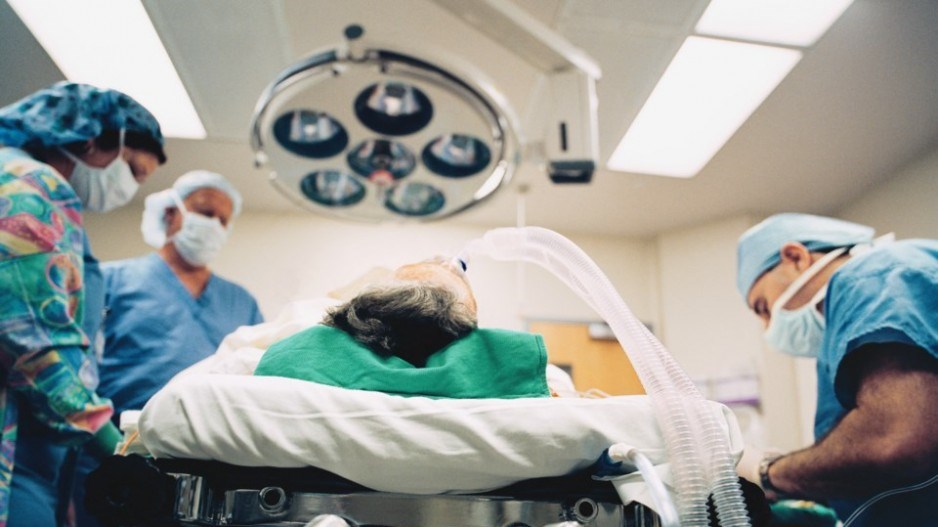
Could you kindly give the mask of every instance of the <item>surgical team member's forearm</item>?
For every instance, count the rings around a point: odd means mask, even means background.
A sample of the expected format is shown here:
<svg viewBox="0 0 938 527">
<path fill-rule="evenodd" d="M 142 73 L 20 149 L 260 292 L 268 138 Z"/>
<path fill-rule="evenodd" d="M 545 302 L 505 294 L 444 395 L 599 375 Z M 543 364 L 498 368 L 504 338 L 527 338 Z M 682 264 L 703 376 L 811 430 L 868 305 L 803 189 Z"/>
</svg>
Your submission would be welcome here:
<svg viewBox="0 0 938 527">
<path fill-rule="evenodd" d="M 857 423 L 861 420 L 849 413 L 824 441 L 814 446 L 783 457 L 774 462 L 768 472 L 773 486 L 781 490 L 787 495 L 816 498 L 837 498 L 863 496 L 897 486 L 909 475 L 901 464 L 890 458 L 889 451 L 882 448 L 889 440 L 888 435 L 870 437 L 870 433 Z M 879 474 L 874 479 L 869 476 L 874 473 Z"/>
<path fill-rule="evenodd" d="M 114 410 L 108 400 L 102 399 L 84 385 L 74 366 L 75 357 L 81 357 L 85 352 L 81 347 L 66 347 L 58 349 L 48 349 L 24 355 L 17 360 L 9 378 L 10 387 L 23 395 L 33 409 L 33 414 L 43 423 L 60 433 L 80 441 L 86 439 L 108 424 Z"/>
<path fill-rule="evenodd" d="M 771 465 L 768 475 L 772 485 L 788 494 L 817 498 L 862 497 L 873 493 L 923 481 L 938 472 L 938 408 L 933 404 L 938 397 L 938 378 L 933 370 L 917 367 L 922 352 L 892 347 L 886 352 L 880 352 L 870 358 L 866 371 L 873 372 L 865 376 L 857 395 L 857 405 L 817 445 L 781 458 Z"/>
</svg>

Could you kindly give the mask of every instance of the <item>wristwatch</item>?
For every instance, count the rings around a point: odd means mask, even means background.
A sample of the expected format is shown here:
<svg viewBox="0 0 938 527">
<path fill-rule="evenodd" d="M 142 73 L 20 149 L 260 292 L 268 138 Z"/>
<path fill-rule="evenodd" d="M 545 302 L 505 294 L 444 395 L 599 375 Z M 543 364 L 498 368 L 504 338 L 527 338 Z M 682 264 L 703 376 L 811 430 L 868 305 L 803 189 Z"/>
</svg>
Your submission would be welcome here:
<svg viewBox="0 0 938 527">
<path fill-rule="evenodd" d="M 769 469 L 772 464 L 783 456 L 781 455 L 767 455 L 760 460 L 758 467 L 758 472 L 761 486 L 764 492 L 768 493 L 772 493 L 776 495 L 781 495 L 785 493 L 773 485 L 769 477 Z"/>
</svg>

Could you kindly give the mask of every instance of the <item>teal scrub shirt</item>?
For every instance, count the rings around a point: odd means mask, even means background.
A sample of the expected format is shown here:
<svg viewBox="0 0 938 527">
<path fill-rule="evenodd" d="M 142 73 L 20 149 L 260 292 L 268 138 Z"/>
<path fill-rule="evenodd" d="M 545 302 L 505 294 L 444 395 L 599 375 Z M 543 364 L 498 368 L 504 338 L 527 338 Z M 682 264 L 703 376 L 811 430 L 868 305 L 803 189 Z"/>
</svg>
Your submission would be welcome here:
<svg viewBox="0 0 938 527">
<path fill-rule="evenodd" d="M 883 246 L 853 258 L 836 271 L 829 282 L 825 306 L 826 326 L 823 347 L 817 363 L 818 381 L 818 402 L 815 423 L 815 437 L 820 441 L 855 404 L 855 389 L 840 371 L 840 366 L 848 355 L 864 345 L 880 343 L 901 343 L 921 348 L 938 360 L 938 240 L 905 240 Z M 871 507 L 853 526 L 896 525 L 938 525 L 938 483 L 918 491 L 889 497 Z M 830 502 L 844 521 L 864 500 L 838 500 Z"/>
</svg>

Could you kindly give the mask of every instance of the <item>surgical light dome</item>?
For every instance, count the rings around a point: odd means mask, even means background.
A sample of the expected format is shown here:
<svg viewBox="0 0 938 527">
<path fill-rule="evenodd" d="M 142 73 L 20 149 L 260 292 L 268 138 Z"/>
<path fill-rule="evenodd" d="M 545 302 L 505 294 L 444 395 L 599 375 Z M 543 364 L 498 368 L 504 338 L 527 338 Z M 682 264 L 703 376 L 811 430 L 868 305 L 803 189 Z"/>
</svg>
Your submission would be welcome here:
<svg viewBox="0 0 938 527">
<path fill-rule="evenodd" d="M 291 199 L 315 211 L 342 218 L 374 221 L 393 220 L 433 220 L 453 215 L 483 200 L 509 181 L 518 161 L 517 137 L 498 94 L 469 79 L 464 72 L 451 71 L 408 54 L 359 44 L 353 37 L 347 45 L 317 53 L 286 69 L 263 93 L 256 108 L 252 126 L 252 144 L 258 164 L 271 167 L 273 185 Z"/>
</svg>

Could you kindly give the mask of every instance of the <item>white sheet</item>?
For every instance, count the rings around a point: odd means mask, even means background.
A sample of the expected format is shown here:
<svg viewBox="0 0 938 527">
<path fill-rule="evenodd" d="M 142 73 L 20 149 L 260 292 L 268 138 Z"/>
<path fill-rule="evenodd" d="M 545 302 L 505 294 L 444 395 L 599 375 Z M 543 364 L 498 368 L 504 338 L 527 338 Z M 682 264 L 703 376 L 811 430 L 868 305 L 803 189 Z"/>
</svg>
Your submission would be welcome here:
<svg viewBox="0 0 938 527">
<path fill-rule="evenodd" d="M 478 492 L 495 489 L 523 479 L 563 475 L 592 464 L 607 447 L 618 442 L 637 447 L 657 465 L 668 484 L 669 475 L 663 442 L 647 396 L 623 396 L 604 399 L 555 398 L 502 400 L 435 400 L 421 397 L 411 398 L 337 388 L 286 378 L 193 374 L 177 379 L 151 399 L 139 419 L 139 430 L 144 444 L 154 456 L 218 460 L 245 466 L 294 467 L 317 466 L 378 491 L 426 494 Z M 726 428 L 734 454 L 740 455 L 743 443 L 731 411 L 714 402 L 712 408 Z M 639 484 L 631 498 L 650 504 Z"/>
<path fill-rule="evenodd" d="M 278 341 L 321 322 L 328 308 L 338 305 L 340 301 L 330 298 L 318 298 L 308 300 L 296 301 L 289 304 L 280 312 L 276 318 L 267 322 L 249 326 L 241 326 L 225 337 L 214 354 L 182 371 L 175 378 L 179 378 L 194 374 L 220 373 L 231 374 L 251 375 L 268 347 Z"/>
</svg>

